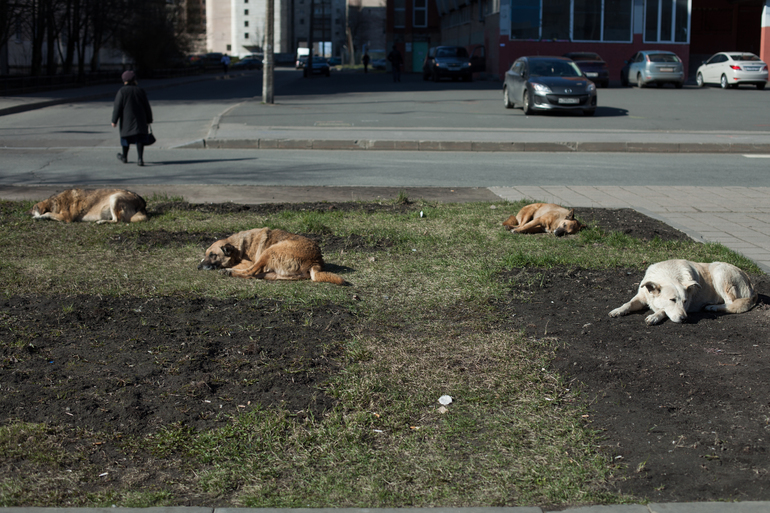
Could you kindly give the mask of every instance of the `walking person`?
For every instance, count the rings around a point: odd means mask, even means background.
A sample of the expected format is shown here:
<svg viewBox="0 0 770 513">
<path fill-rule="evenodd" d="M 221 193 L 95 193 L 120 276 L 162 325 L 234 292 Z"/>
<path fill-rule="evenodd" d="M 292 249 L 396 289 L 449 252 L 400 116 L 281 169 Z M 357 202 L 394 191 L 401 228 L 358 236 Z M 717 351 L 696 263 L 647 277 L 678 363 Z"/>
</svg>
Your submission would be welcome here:
<svg viewBox="0 0 770 513">
<path fill-rule="evenodd" d="M 362 62 L 364 67 L 364 72 L 368 74 L 368 66 L 370 62 L 370 58 L 368 52 L 364 54 L 362 58 Z"/>
<path fill-rule="evenodd" d="M 149 131 L 149 126 L 153 121 L 152 111 L 144 90 L 138 86 L 135 73 L 129 70 L 123 73 L 121 77 L 124 84 L 118 92 L 114 101 L 111 126 L 115 128 L 119 122 L 122 153 L 117 153 L 117 159 L 126 164 L 130 144 L 135 144 L 138 156 L 137 165 L 144 166 L 143 154 L 145 141 Z"/>
<path fill-rule="evenodd" d="M 228 68 L 230 64 L 231 60 L 229 56 L 226 53 L 222 56 L 221 61 L 223 68 L 224 74 L 228 74 Z"/>
<path fill-rule="evenodd" d="M 403 64 L 403 58 L 401 54 L 395 45 L 393 45 L 392 50 L 388 55 L 387 59 L 391 63 L 392 67 L 393 79 L 394 82 L 401 82 L 401 68 Z"/>
</svg>

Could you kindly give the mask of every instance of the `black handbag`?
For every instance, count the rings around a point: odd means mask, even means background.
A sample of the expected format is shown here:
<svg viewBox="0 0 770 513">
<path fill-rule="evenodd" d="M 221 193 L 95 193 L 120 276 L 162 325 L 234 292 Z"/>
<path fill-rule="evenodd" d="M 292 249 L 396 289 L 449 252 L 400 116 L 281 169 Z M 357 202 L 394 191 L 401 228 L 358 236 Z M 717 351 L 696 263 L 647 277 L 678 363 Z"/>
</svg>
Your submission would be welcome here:
<svg viewBox="0 0 770 513">
<path fill-rule="evenodd" d="M 156 140 L 155 136 L 153 135 L 151 125 L 148 126 L 149 129 L 149 133 L 145 136 L 144 145 L 147 146 L 154 144 Z"/>
</svg>

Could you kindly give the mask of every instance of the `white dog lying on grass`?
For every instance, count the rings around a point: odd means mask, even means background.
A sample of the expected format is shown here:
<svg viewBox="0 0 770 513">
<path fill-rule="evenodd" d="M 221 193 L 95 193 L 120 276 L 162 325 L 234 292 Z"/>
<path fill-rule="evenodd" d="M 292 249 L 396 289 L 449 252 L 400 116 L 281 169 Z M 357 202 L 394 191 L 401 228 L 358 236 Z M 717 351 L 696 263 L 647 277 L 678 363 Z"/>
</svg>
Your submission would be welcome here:
<svg viewBox="0 0 770 513">
<path fill-rule="evenodd" d="M 686 320 L 689 312 L 697 312 L 704 308 L 710 311 L 732 313 L 743 313 L 748 311 L 758 302 L 758 295 L 754 289 L 748 276 L 741 270 L 733 265 L 721 262 L 707 263 L 698 263 L 685 260 L 668 260 L 651 265 L 647 270 L 635 297 L 620 307 L 613 310 L 608 314 L 612 317 L 619 317 L 648 307 L 654 312 L 646 318 L 647 325 L 655 325 L 664 321 L 667 317 L 677 324 Z"/>
</svg>

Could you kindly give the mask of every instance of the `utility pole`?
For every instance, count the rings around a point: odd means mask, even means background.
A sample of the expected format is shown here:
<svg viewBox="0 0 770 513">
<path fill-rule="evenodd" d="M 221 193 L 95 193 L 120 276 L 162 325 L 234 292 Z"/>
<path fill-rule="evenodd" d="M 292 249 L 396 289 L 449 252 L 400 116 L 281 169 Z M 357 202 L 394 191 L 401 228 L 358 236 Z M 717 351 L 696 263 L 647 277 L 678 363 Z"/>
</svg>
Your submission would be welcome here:
<svg viewBox="0 0 770 513">
<path fill-rule="evenodd" d="M 274 103 L 273 83 L 274 73 L 274 0 L 267 0 L 266 4 L 265 40 L 263 62 L 263 103 L 270 104 Z"/>
</svg>

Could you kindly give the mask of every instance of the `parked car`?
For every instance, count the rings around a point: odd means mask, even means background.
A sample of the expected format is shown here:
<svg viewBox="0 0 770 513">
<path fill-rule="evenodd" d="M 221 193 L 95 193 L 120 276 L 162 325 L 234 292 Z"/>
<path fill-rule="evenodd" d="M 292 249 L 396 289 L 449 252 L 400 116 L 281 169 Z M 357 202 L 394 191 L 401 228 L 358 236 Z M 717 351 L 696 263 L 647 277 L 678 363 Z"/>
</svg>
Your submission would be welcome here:
<svg viewBox="0 0 770 513">
<path fill-rule="evenodd" d="M 380 70 L 386 70 L 388 61 L 384 58 L 380 58 L 382 59 L 376 59 L 372 60 L 370 64 L 373 69 Z"/>
<path fill-rule="evenodd" d="M 470 57 L 467 50 L 463 47 L 457 46 L 441 46 L 430 48 L 425 58 L 423 65 L 423 80 L 431 79 L 436 82 L 445 77 L 455 79 L 461 78 L 466 81 L 472 81 L 472 65 Z"/>
<path fill-rule="evenodd" d="M 332 57 L 327 60 L 329 66 L 337 66 L 342 64 L 342 59 L 339 57 Z"/>
<path fill-rule="evenodd" d="M 326 76 L 330 76 L 330 68 L 328 63 L 326 59 L 322 57 L 318 56 L 313 56 L 312 61 L 312 74 L 321 74 Z M 304 76 L 308 76 L 309 69 L 306 63 L 303 72 Z"/>
<path fill-rule="evenodd" d="M 603 88 L 609 87 L 609 70 L 607 64 L 597 53 L 589 52 L 570 52 L 563 55 L 566 57 L 572 59 L 591 81 Z"/>
<path fill-rule="evenodd" d="M 236 63 L 232 65 L 232 70 L 261 70 L 263 67 L 262 59 L 248 58 L 246 59 L 241 59 Z"/>
<path fill-rule="evenodd" d="M 526 56 L 517 59 L 506 73 L 504 81 L 503 94 L 505 108 L 513 108 L 520 105 L 526 114 L 532 114 L 538 111 L 571 111 L 578 110 L 589 116 L 594 115 L 597 105 L 596 85 L 586 78 L 578 66 L 571 59 L 563 57 L 535 56 Z"/>
<path fill-rule="evenodd" d="M 719 52 L 712 56 L 697 69 L 696 82 L 699 88 L 709 83 L 720 84 L 723 89 L 730 87 L 737 87 L 741 84 L 755 85 L 760 90 L 764 89 L 768 80 L 768 65 L 753 53 L 743 52 Z"/>
<path fill-rule="evenodd" d="M 674 52 L 660 50 L 646 50 L 635 53 L 621 70 L 621 82 L 624 87 L 634 83 L 640 88 L 653 83 L 660 87 L 667 83 L 671 83 L 677 88 L 682 88 L 685 81 L 685 75 L 682 61 Z"/>
</svg>

